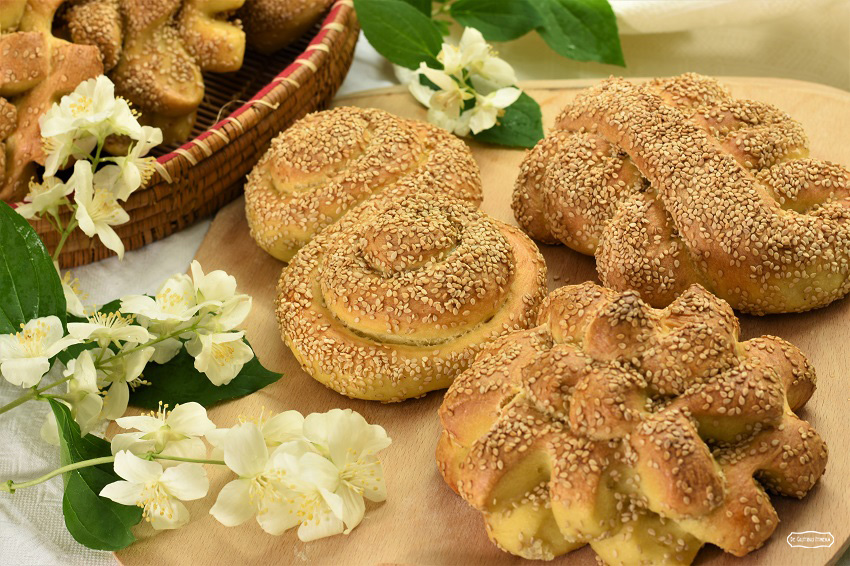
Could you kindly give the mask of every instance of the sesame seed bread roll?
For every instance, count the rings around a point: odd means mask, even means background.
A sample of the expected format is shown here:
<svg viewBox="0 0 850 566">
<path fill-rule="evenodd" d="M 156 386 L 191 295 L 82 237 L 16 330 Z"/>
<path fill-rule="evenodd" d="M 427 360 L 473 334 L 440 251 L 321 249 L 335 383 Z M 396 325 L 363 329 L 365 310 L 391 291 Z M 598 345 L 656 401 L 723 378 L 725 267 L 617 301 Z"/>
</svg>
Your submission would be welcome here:
<svg viewBox="0 0 850 566">
<path fill-rule="evenodd" d="M 448 387 L 456 376 L 466 369 L 484 344 L 508 332 L 531 326 L 546 290 L 546 264 L 534 243 L 518 229 L 499 222 L 474 208 L 471 204 L 443 195 L 399 195 L 371 199 L 329 227 L 298 252 L 280 277 L 277 311 L 282 337 L 308 374 L 333 390 L 353 398 L 393 402 L 424 395 L 428 392 Z"/>
<path fill-rule="evenodd" d="M 691 285 L 697 282 L 741 311 L 757 314 L 805 311 L 827 305 L 850 292 L 850 171 L 838 165 L 808 158 L 808 141 L 800 124 L 776 108 L 760 102 L 733 99 L 727 89 L 711 78 L 690 74 L 638 85 L 612 78 L 578 96 L 560 115 L 554 131 L 526 156 L 515 188 L 513 206 L 517 221 L 526 232 L 542 241 L 563 243 L 580 252 L 595 255 L 602 283 L 617 290 L 635 289 L 651 306 L 666 306 Z"/>
<path fill-rule="evenodd" d="M 395 193 L 442 193 L 477 204 L 481 203 L 482 193 L 479 169 L 468 147 L 459 139 L 443 130 L 422 122 L 403 119 L 380 110 L 344 107 L 309 115 L 291 126 L 272 141 L 270 148 L 249 175 L 245 186 L 246 214 L 252 237 L 266 252 L 286 262 L 319 231 L 368 198 L 392 188 Z"/>
<path fill-rule="evenodd" d="M 238 13 L 244 24 L 249 44 L 260 52 L 268 54 L 287 46 L 303 35 L 316 23 L 334 0 L 246 0 L 244 6 Z"/>
<path fill-rule="evenodd" d="M 767 493 L 803 498 L 826 470 L 827 446 L 812 427 L 794 414 L 808 401 L 815 388 L 815 372 L 801 351 L 778 337 L 766 336 L 739 343 L 739 325 L 729 305 L 695 284 L 663 310 L 650 308 L 633 290 L 621 293 L 590 283 L 560 288 L 549 295 L 540 309 L 537 327 L 508 334 L 484 347 L 472 365 L 449 388 L 439 412 L 443 430 L 436 453 L 439 470 L 450 487 L 482 513 L 489 537 L 502 549 L 528 559 L 550 559 L 589 544 L 605 564 L 691 564 L 702 545 L 709 542 L 738 557 L 763 546 L 780 522 Z"/>
</svg>

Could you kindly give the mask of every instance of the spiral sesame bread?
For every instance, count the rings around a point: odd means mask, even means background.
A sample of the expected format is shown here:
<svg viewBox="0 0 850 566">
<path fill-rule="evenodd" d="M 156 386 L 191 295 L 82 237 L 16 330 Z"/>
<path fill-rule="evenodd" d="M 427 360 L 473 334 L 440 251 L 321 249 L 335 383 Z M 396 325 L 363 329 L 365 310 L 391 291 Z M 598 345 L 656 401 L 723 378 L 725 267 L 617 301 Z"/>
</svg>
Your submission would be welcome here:
<svg viewBox="0 0 850 566">
<path fill-rule="evenodd" d="M 102 73 L 100 55 L 95 47 L 70 43 L 52 35 L 52 25 L 55 13 L 63 0 L 29 0 L 3 4 L 0 32 L 0 98 L 0 118 L 0 199 L 10 201 L 22 200 L 28 191 L 29 182 L 35 171 L 37 163 L 43 163 L 45 158 L 38 119 L 53 103 L 72 91 L 79 83 Z"/>
<path fill-rule="evenodd" d="M 769 104 L 732 98 L 727 90 L 711 78 L 690 74 L 639 85 L 612 78 L 580 95 L 559 117 L 554 131 L 526 156 L 516 185 L 513 206 L 518 223 L 533 237 L 548 242 L 559 241 L 585 254 L 595 253 L 600 280 L 616 290 L 636 289 L 652 306 L 665 306 L 692 283 L 699 283 L 738 309 L 756 314 L 802 311 L 823 306 L 850 292 L 850 171 L 838 165 L 808 158 L 808 142 L 800 124 Z"/>
<path fill-rule="evenodd" d="M 813 395 L 816 374 L 801 351 L 778 337 L 764 336 L 739 343 L 739 325 L 729 305 L 695 284 L 663 310 L 652 309 L 633 291 L 620 293 L 589 283 L 557 289 L 543 303 L 536 328 L 509 334 L 483 348 L 472 366 L 451 385 L 439 412 L 444 431 L 437 447 L 437 464 L 447 483 L 483 515 L 489 536 L 501 549 L 530 559 L 551 559 L 589 543 L 605 564 L 689 564 L 704 543 L 713 544 L 738 557 L 763 546 L 780 521 L 765 491 L 801 498 L 813 487 L 825 470 L 828 449 L 813 428 L 794 414 Z"/>
<path fill-rule="evenodd" d="M 393 195 L 368 200 L 323 231 L 297 253 L 280 278 L 277 311 L 282 337 L 308 374 L 329 387 L 349 397 L 392 402 L 423 395 L 429 391 L 446 388 L 458 374 L 465 370 L 483 344 L 510 331 L 527 328 L 533 323 L 546 289 L 545 262 L 533 242 L 518 229 L 504 224 L 475 209 L 471 204 L 443 195 Z"/>
<path fill-rule="evenodd" d="M 316 23 L 321 16 L 331 4 L 333 0 L 246 0 L 243 7 L 238 13 L 244 24 L 249 44 L 262 53 L 270 53 L 278 50 L 288 45 L 307 32 L 312 25 Z"/>
<path fill-rule="evenodd" d="M 366 199 L 391 187 L 394 192 L 443 193 L 477 204 L 481 202 L 482 194 L 478 167 L 469 149 L 462 141 L 443 130 L 422 122 L 403 119 L 380 110 L 344 107 L 309 115 L 296 123 L 273 140 L 270 148 L 249 175 L 245 187 L 246 213 L 252 236 L 262 248 L 278 259 L 287 261 L 322 228 L 336 221 L 348 211 Z"/>
</svg>

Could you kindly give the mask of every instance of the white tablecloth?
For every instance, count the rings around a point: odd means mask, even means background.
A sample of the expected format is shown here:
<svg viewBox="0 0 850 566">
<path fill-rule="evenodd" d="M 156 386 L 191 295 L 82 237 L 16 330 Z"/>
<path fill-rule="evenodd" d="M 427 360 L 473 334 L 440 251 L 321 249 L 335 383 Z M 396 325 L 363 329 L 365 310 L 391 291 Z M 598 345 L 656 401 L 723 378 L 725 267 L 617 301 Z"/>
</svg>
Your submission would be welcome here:
<svg viewBox="0 0 850 566">
<path fill-rule="evenodd" d="M 675 74 L 691 70 L 708 74 L 774 76 L 818 82 L 850 90 L 850 0 L 715 0 L 714 17 L 700 16 L 698 20 L 715 26 L 691 31 L 623 36 L 622 40 L 628 68 L 570 62 L 551 54 L 539 38 L 533 35 L 499 48 L 502 55 L 514 65 L 521 79 L 604 77 L 614 73 L 627 76 L 654 76 Z M 0 494 L 0 565 L 115 565 L 115 560 L 110 553 L 90 551 L 76 543 L 65 530 L 61 510 L 61 478 L 57 478 L 33 488 L 22 490 L 13 495 Z M 210 224 L 208 219 L 179 234 L 127 255 L 122 263 L 113 258 L 74 271 L 93 303 L 103 303 L 128 293 L 154 292 L 160 282 L 173 273 L 186 271 Z M 58 466 L 58 450 L 41 442 L 38 431 L 48 407 L 41 403 L 30 403 L 0 417 L 0 482 L 8 478 L 23 480 L 43 474 Z M 623 25 L 629 32 L 674 30 L 694 27 L 693 11 L 682 8 L 689 6 L 702 10 L 713 4 L 711 0 L 615 0 Z M 352 68 L 339 94 L 396 84 L 390 65 L 361 38 Z M 0 405 L 5 404 L 21 391 L 0 382 Z M 675 20 L 665 16 L 666 8 L 683 12 Z M 740 12 L 740 5 L 746 5 L 759 14 Z M 767 22 L 751 23 L 757 18 Z"/>
</svg>

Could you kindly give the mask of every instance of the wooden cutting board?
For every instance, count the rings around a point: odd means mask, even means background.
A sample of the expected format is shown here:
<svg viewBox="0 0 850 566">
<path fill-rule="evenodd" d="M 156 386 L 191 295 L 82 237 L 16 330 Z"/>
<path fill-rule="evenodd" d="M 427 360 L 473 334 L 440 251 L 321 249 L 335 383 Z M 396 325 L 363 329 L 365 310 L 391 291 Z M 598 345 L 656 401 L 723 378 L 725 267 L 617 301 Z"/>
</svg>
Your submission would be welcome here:
<svg viewBox="0 0 850 566">
<path fill-rule="evenodd" d="M 285 375 L 279 382 L 251 396 L 210 410 L 211 418 L 220 426 L 232 426 L 239 416 L 255 416 L 262 410 L 278 412 L 293 408 L 305 414 L 340 407 L 353 409 L 386 428 L 394 443 L 382 454 L 390 499 L 382 504 L 367 504 L 366 520 L 352 533 L 305 544 L 299 541 L 294 530 L 275 538 L 264 533 L 254 521 L 235 528 L 224 528 L 207 513 L 215 497 L 188 505 L 194 520 L 181 530 L 156 534 L 140 526 L 138 543 L 116 555 L 124 565 L 251 564 L 519 564 L 525 561 L 498 550 L 487 538 L 480 515 L 446 487 L 436 469 L 434 451 L 440 431 L 437 412 L 443 393 L 435 392 L 422 399 L 390 405 L 351 400 L 327 389 L 306 375 L 280 339 L 274 313 L 275 286 L 283 264 L 266 255 L 250 240 L 241 200 L 220 211 L 196 256 L 206 270 L 223 269 L 237 277 L 241 291 L 254 296 L 254 310 L 246 323 L 247 335 L 263 364 Z M 738 560 L 712 547 L 703 548 L 695 563 L 717 565 L 815 565 L 835 562 L 850 540 L 850 452 L 847 447 L 850 413 L 850 298 L 826 308 L 805 314 L 741 318 L 743 338 L 773 333 L 791 341 L 807 354 L 818 371 L 818 390 L 801 415 L 812 423 L 830 446 L 830 459 L 824 478 L 803 501 L 773 497 L 782 522 L 764 548 Z M 850 165 L 850 93 L 814 84 L 779 79 L 737 78 L 725 80 L 736 97 L 759 99 L 776 105 L 802 122 L 810 136 L 813 156 Z M 483 210 L 504 221 L 514 223 L 510 206 L 511 192 L 524 152 L 471 144 L 481 168 L 485 195 Z M 541 246 L 549 268 L 549 289 L 595 279 L 594 260 L 561 246 Z M 425 113 L 402 88 L 390 88 L 342 98 L 336 103 L 384 109 L 402 116 L 424 119 Z M 551 128 L 557 113 L 588 81 L 529 82 L 523 86 L 543 107 L 544 125 Z M 785 541 L 791 531 L 830 532 L 836 540 L 830 548 L 793 548 Z M 594 553 L 587 547 L 557 560 L 562 564 L 595 565 Z M 211 493 L 216 493 L 233 475 L 221 470 L 211 471 Z"/>
</svg>

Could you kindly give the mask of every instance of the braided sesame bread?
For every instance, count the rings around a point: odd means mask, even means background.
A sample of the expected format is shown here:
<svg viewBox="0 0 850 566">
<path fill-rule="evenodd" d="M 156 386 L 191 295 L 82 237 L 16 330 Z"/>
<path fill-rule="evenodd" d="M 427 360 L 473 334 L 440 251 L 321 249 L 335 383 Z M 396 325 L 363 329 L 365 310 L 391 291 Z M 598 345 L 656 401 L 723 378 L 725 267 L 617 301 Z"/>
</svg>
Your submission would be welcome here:
<svg viewBox="0 0 850 566">
<path fill-rule="evenodd" d="M 94 46 L 73 44 L 52 35 L 52 26 L 55 13 L 64 0 L 28 0 L 2 4 L 0 35 L 0 97 L 7 99 L 0 103 L 0 146 L 3 156 L 0 160 L 0 199 L 8 201 L 23 200 L 38 162 L 43 164 L 45 158 L 38 119 L 51 105 L 70 92 L 81 82 L 103 73 L 99 51 Z"/>
<path fill-rule="evenodd" d="M 606 285 L 618 290 L 634 289 L 653 306 L 664 306 L 695 282 L 702 285 L 742 311 L 758 314 L 803 311 L 826 305 L 850 292 L 850 171 L 838 165 L 808 158 L 808 141 L 799 123 L 769 104 L 732 98 L 727 89 L 711 78 L 690 74 L 638 85 L 612 78 L 578 96 L 560 115 L 554 131 L 526 156 L 515 188 L 513 206 L 518 223 L 534 238 L 551 243 L 559 241 L 582 253 L 596 254 L 599 276 Z"/>
<path fill-rule="evenodd" d="M 765 491 L 801 498 L 814 486 L 825 470 L 828 449 L 812 427 L 793 413 L 808 401 L 815 388 L 815 373 L 801 351 L 778 337 L 764 336 L 739 343 L 739 325 L 729 305 L 695 284 L 663 310 L 652 309 L 633 291 L 620 293 L 589 283 L 557 289 L 543 303 L 536 328 L 510 334 L 484 347 L 472 366 L 451 385 L 439 412 L 444 429 L 437 448 L 438 466 L 447 483 L 483 515 L 489 536 L 501 549 L 530 559 L 551 559 L 589 543 L 605 564 L 689 564 L 704 543 L 713 544 L 738 557 L 763 546 L 780 521 Z"/>
<path fill-rule="evenodd" d="M 390 195 L 369 200 L 320 233 L 297 253 L 280 277 L 277 315 L 283 338 L 307 373 L 327 386 L 350 397 L 388 402 L 399 401 L 449 386 L 454 378 L 466 369 L 483 344 L 513 330 L 528 328 L 533 322 L 546 290 L 546 270 L 543 258 L 532 241 L 520 231 L 487 216 L 468 203 L 443 195 Z"/>
<path fill-rule="evenodd" d="M 261 53 L 271 53 L 288 45 L 308 31 L 311 26 L 315 24 L 334 0 L 246 0 L 243 7 L 238 13 L 244 24 L 249 44 Z"/>
<path fill-rule="evenodd" d="M 422 122 L 403 119 L 380 110 L 344 107 L 309 115 L 296 123 L 273 140 L 270 148 L 249 175 L 245 187 L 246 213 L 252 236 L 263 249 L 280 260 L 287 261 L 321 229 L 337 220 L 361 202 L 392 187 L 394 192 L 426 193 L 443 193 L 477 204 L 481 202 L 482 194 L 479 170 L 470 150 L 462 141 L 443 130 Z"/>
</svg>

